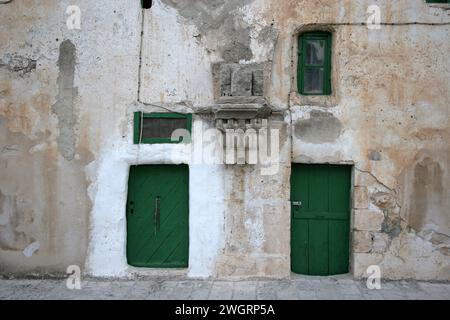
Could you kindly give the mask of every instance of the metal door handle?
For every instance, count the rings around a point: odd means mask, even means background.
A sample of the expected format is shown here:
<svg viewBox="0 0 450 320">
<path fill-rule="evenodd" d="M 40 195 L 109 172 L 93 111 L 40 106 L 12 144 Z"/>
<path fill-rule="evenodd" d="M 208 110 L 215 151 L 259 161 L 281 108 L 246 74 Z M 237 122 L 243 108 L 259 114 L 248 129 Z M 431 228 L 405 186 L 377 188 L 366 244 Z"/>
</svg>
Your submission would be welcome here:
<svg viewBox="0 0 450 320">
<path fill-rule="evenodd" d="M 160 198 L 158 195 L 155 199 L 155 204 L 154 221 L 154 230 L 155 236 L 158 231 L 159 233 L 160 228 Z"/>
<path fill-rule="evenodd" d="M 299 208 L 302 204 L 301 201 L 292 201 L 292 205 L 295 206 L 299 206 Z"/>
</svg>

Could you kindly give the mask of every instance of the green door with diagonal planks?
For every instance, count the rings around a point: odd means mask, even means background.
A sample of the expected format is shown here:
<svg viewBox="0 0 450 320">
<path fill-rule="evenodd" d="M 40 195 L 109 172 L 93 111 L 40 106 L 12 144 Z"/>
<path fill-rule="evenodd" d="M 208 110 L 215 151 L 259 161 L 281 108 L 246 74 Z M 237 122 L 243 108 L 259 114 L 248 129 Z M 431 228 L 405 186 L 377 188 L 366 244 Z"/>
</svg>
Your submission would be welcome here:
<svg viewBox="0 0 450 320">
<path fill-rule="evenodd" d="M 127 260 L 129 265 L 140 267 L 167 268 L 183 268 L 188 267 L 189 246 L 188 220 L 189 212 L 189 170 L 187 165 L 140 165 L 138 166 L 131 166 L 128 184 L 128 194 L 126 211 L 127 217 Z"/>
<path fill-rule="evenodd" d="M 295 273 L 310 275 L 330 275 L 347 273 L 349 269 L 350 197 L 351 185 L 351 167 L 342 165 L 312 164 L 292 164 L 291 183 L 291 270 Z"/>
</svg>

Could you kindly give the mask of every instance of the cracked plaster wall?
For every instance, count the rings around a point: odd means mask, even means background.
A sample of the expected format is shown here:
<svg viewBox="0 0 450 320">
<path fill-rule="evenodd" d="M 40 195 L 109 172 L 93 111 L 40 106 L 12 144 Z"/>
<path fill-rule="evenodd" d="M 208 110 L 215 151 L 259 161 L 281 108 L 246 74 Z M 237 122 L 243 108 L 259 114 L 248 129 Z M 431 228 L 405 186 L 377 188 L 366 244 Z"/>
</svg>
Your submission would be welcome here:
<svg viewBox="0 0 450 320">
<path fill-rule="evenodd" d="M 273 109 L 286 110 L 286 124 L 292 124 L 292 162 L 354 164 L 354 208 L 352 214 L 352 274 L 361 278 L 370 264 L 380 264 L 385 278 L 401 278 L 448 279 L 448 223 L 449 204 L 447 200 L 449 175 L 449 81 L 448 38 L 450 29 L 448 11 L 427 5 L 422 1 L 379 1 L 383 24 L 381 30 L 370 30 L 361 24 L 367 20 L 366 10 L 371 1 L 297 1 L 255 1 L 242 3 L 231 1 L 156 1 L 153 10 L 146 15 L 144 33 L 152 36 L 145 37 L 142 74 L 143 88 L 142 100 L 148 103 L 172 105 L 182 101 L 196 111 L 213 104 L 216 96 L 211 75 L 213 66 L 220 62 L 249 64 L 270 62 L 270 77 L 264 94 Z M 285 222 L 289 215 L 289 195 L 284 192 L 289 186 L 289 164 L 270 180 L 274 190 L 267 202 L 255 196 L 265 189 L 265 184 L 251 184 L 258 179 L 257 171 L 247 168 L 226 168 L 224 196 L 227 206 L 225 213 L 225 247 L 219 249 L 220 255 L 215 272 L 222 276 L 242 276 L 261 275 L 284 276 L 289 273 L 289 234 L 277 228 L 268 228 L 268 211 Z M 296 92 L 296 37 L 302 30 L 330 30 L 333 34 L 333 95 L 329 97 L 301 97 Z M 284 263 L 270 256 L 261 244 L 280 243 L 276 250 Z M 262 261 L 277 269 L 275 274 L 262 269 Z M 290 163 L 290 155 L 282 153 L 281 163 Z M 366 197 L 365 204 L 356 204 L 361 192 Z M 416 159 L 423 151 L 429 154 L 429 160 Z M 390 198 L 396 204 L 383 204 L 384 197 Z M 161 73 L 169 75 L 162 81 L 156 81 Z M 170 21 L 170 28 L 159 21 Z"/>
<path fill-rule="evenodd" d="M 290 228 L 289 181 L 291 162 L 354 164 L 351 259 L 352 273 L 357 277 L 363 276 L 368 264 L 380 264 L 384 278 L 449 279 L 450 149 L 449 116 L 450 92 L 449 49 L 450 18 L 446 10 L 425 4 L 422 0 L 377 1 L 385 23 L 380 30 L 370 30 L 359 24 L 367 20 L 366 9 L 373 1 L 290 1 L 286 0 L 206 1 L 156 0 L 151 9 L 144 12 L 142 43 L 140 1 L 78 1 L 82 14 L 81 31 L 66 29 L 64 12 L 70 1 L 14 1 L 0 6 L 1 35 L 0 40 L 0 123 L 1 136 L 0 175 L 0 265 L 2 273 L 62 273 L 69 264 L 85 264 L 88 274 L 103 276 L 131 276 L 137 274 L 163 274 L 162 270 L 137 270 L 126 266 L 124 208 L 129 164 L 189 162 L 191 171 L 190 200 L 190 269 L 176 273 L 196 277 L 288 277 L 290 272 Z M 196 138 L 189 146 L 132 146 L 132 113 L 137 110 L 156 111 L 202 112 L 211 110 L 216 98 L 212 68 L 218 64 L 269 64 L 270 73 L 264 85 L 264 95 L 271 107 L 284 113 L 284 120 L 273 120 L 272 125 L 281 128 L 280 170 L 275 176 L 261 176 L 258 166 L 196 166 L 192 153 L 202 132 L 213 124 L 209 117 L 194 115 Z M 296 36 L 300 30 L 326 29 L 333 32 L 333 96 L 301 98 L 296 92 Z M 62 67 L 61 45 L 65 40 L 73 43 L 75 54 L 74 69 Z M 201 196 L 207 191 L 211 193 L 210 199 Z"/>
<path fill-rule="evenodd" d="M 76 1 L 82 11 L 81 30 L 68 30 L 66 9 L 73 1 L 13 1 L 0 5 L 0 218 L 0 274 L 5 275 L 63 275 L 69 265 L 79 265 L 84 271 L 89 241 L 90 218 L 96 186 L 97 166 L 102 150 L 122 138 L 121 125 L 126 122 L 124 106 L 135 101 L 139 53 L 140 3 L 127 4 L 123 1 Z"/>
</svg>

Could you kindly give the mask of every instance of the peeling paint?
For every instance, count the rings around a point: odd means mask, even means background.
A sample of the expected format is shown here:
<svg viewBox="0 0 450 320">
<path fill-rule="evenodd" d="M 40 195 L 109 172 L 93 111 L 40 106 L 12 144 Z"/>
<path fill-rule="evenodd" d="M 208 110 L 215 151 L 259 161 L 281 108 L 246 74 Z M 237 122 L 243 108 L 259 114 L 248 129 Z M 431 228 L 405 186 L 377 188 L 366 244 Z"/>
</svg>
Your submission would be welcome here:
<svg viewBox="0 0 450 320">
<path fill-rule="evenodd" d="M 26 74 L 31 72 L 35 70 L 37 66 L 37 61 L 33 59 L 28 58 L 18 55 L 8 55 L 4 58 L 0 60 L 0 68 L 7 68 L 9 71 L 14 72 L 18 72 L 22 74 Z"/>
<path fill-rule="evenodd" d="M 23 224 L 23 216 L 17 209 L 17 205 L 15 196 L 6 196 L 0 192 L 0 206 L 1 210 L 0 215 L 0 248 L 4 250 L 21 250 L 28 244 L 29 240 L 26 234 L 22 231 L 20 231 L 21 224 Z"/>
<path fill-rule="evenodd" d="M 316 144 L 331 142 L 336 141 L 339 137 L 341 133 L 342 129 L 342 124 L 334 115 L 330 113 L 317 110 L 313 110 L 310 114 L 310 118 L 306 119 L 298 120 L 295 124 L 295 136 L 303 141 Z"/>
<path fill-rule="evenodd" d="M 212 1 L 204 0 L 191 0 L 185 1 L 161 0 L 162 3 L 170 6 L 176 9 L 180 15 L 190 23 L 194 23 L 201 33 L 210 35 L 217 32 L 217 36 L 222 39 L 219 49 L 222 53 L 223 59 L 228 62 L 238 62 L 241 60 L 252 60 L 253 54 L 250 45 L 250 28 L 238 20 L 239 9 L 255 0 L 216 0 Z"/>
<path fill-rule="evenodd" d="M 450 279 L 448 263 L 450 227 L 449 108 L 449 87 L 450 17 L 447 10 L 418 1 L 376 1 L 382 12 L 383 25 L 380 30 L 370 30 L 363 24 L 367 19 L 367 1 L 345 1 L 237 0 L 155 0 L 150 10 L 142 10 L 139 1 L 103 0 L 90 3 L 83 12 L 83 29 L 78 33 L 66 29 L 60 2 L 49 0 L 35 5 L 19 1 L 1 7 L 0 22 L 9 29 L 0 36 L 0 269 L 7 274 L 63 274 L 69 264 L 80 264 L 89 275 L 128 277 L 147 275 L 179 275 L 191 277 L 290 277 L 290 162 L 354 164 L 352 247 L 352 274 L 360 279 L 369 265 L 379 264 L 385 279 L 410 278 L 440 280 Z M 190 261 L 188 270 L 145 270 L 129 267 L 126 262 L 126 218 L 124 212 L 127 190 L 128 169 L 131 164 L 175 163 L 190 164 Z M 197 165 L 193 159 L 201 155 L 195 151 L 204 131 L 215 126 L 213 118 L 220 110 L 217 100 L 225 97 L 224 103 L 242 106 L 245 102 L 262 106 L 254 116 L 273 120 L 281 114 L 279 171 L 274 176 L 262 176 L 258 166 Z M 332 33 L 332 96 L 301 96 L 297 91 L 298 34 L 308 30 L 326 30 Z M 190 145 L 133 145 L 133 111 L 194 113 L 194 137 Z M 220 66 L 231 66 L 237 71 L 234 86 L 231 77 L 220 83 Z"/>
</svg>

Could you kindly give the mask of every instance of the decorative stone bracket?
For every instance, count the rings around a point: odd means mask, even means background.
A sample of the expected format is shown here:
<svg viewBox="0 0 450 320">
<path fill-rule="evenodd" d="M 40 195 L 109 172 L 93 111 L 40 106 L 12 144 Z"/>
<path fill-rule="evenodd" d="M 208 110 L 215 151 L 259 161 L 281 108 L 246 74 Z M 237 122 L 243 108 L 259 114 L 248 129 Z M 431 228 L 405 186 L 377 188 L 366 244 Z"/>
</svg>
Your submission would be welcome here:
<svg viewBox="0 0 450 320">
<path fill-rule="evenodd" d="M 261 128 L 264 119 L 268 119 L 272 112 L 271 108 L 264 97 L 270 72 L 270 63 L 257 63 L 249 64 L 227 63 L 218 63 L 213 66 L 214 89 L 216 102 L 212 108 L 216 125 L 219 130 L 234 129 L 241 129 L 245 130 L 250 128 L 257 129 Z"/>
</svg>

